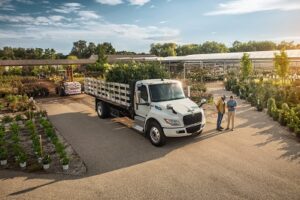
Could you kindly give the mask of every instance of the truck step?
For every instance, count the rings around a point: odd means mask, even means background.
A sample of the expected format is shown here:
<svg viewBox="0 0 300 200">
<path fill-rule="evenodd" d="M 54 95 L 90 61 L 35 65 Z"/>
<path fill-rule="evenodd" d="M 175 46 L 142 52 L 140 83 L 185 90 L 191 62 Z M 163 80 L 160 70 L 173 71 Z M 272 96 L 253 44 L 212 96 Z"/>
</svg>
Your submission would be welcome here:
<svg viewBox="0 0 300 200">
<path fill-rule="evenodd" d="M 135 124 L 131 127 L 134 129 L 140 132 L 143 132 L 143 127 L 139 125 Z"/>
</svg>

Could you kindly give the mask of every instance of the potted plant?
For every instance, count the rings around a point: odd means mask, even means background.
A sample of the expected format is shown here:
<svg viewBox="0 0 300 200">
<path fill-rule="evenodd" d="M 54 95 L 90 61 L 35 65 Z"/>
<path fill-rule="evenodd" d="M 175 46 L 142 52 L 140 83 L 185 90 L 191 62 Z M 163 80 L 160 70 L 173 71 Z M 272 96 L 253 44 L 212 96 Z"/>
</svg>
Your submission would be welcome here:
<svg viewBox="0 0 300 200">
<path fill-rule="evenodd" d="M 43 164 L 43 168 L 44 170 L 49 169 L 51 161 L 51 158 L 48 154 L 44 156 L 42 162 Z"/>
<path fill-rule="evenodd" d="M 69 169 L 69 163 L 70 161 L 68 157 L 66 156 L 64 156 L 61 161 L 64 172 L 65 171 Z"/>
<path fill-rule="evenodd" d="M 23 152 L 21 152 L 18 156 L 17 158 L 18 160 L 19 165 L 21 168 L 25 168 L 27 163 L 27 155 Z"/>
<path fill-rule="evenodd" d="M 15 116 L 15 119 L 19 126 L 23 125 L 23 118 L 21 114 L 19 114 Z"/>
<path fill-rule="evenodd" d="M 1 148 L 0 151 L 0 162 L 1 166 L 3 166 L 7 164 L 7 160 L 8 156 L 7 150 L 3 148 Z"/>
<path fill-rule="evenodd" d="M 4 123 L 5 128 L 8 128 L 13 120 L 13 118 L 7 115 L 5 115 L 2 120 L 2 123 Z"/>
</svg>

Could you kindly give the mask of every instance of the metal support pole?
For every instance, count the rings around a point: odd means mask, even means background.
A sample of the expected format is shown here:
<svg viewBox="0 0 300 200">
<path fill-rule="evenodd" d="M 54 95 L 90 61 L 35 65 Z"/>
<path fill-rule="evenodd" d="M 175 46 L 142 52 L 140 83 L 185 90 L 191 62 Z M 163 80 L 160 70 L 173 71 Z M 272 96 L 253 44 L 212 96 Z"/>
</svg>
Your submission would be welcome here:
<svg viewBox="0 0 300 200">
<path fill-rule="evenodd" d="M 184 61 L 183 68 L 184 66 L 183 72 L 184 70 L 184 82 L 186 79 L 186 70 L 185 63 Z"/>
</svg>

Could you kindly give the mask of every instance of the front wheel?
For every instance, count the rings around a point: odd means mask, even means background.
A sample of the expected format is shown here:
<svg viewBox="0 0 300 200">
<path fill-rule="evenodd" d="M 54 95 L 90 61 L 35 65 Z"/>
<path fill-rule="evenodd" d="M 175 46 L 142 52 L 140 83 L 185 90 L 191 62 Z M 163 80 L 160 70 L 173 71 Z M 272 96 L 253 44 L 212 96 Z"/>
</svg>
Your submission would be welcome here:
<svg viewBox="0 0 300 200">
<path fill-rule="evenodd" d="M 104 102 L 100 101 L 98 101 L 97 104 L 97 113 L 100 119 L 101 118 L 103 119 L 108 117 L 109 115 L 109 108 Z"/>
<path fill-rule="evenodd" d="M 155 146 L 163 146 L 166 142 L 166 137 L 164 133 L 162 128 L 161 127 L 157 122 L 154 121 L 149 124 L 148 132 L 148 136 L 151 143 Z"/>
</svg>

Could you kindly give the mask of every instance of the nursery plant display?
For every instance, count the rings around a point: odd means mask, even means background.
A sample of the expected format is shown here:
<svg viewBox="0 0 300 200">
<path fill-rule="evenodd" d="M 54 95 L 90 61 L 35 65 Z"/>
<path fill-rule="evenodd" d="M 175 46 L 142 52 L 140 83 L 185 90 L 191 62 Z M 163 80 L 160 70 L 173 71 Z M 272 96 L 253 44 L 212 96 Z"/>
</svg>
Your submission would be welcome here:
<svg viewBox="0 0 300 200">
<path fill-rule="evenodd" d="M 56 131 L 47 117 L 47 112 L 43 110 L 38 111 L 31 111 L 15 114 L 9 114 L 2 116 L 0 127 L 0 166 L 10 169 L 21 169 L 27 171 L 32 171 L 47 170 L 47 172 L 56 172 L 57 170 L 66 171 L 69 173 L 69 165 L 71 157 L 67 152 L 64 144 L 56 133 Z M 55 167 L 50 167 L 55 164 Z"/>
</svg>

